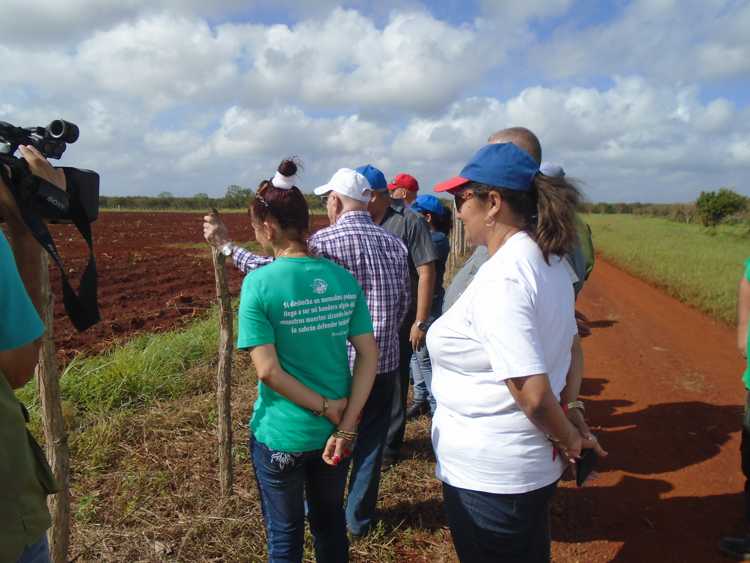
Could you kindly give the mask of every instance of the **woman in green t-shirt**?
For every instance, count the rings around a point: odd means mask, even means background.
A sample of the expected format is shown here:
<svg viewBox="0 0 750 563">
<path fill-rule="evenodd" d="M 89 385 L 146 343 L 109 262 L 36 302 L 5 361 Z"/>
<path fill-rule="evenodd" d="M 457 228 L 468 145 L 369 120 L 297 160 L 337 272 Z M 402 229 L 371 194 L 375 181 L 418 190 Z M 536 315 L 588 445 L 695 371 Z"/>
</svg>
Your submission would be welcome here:
<svg viewBox="0 0 750 563">
<path fill-rule="evenodd" d="M 304 237 L 309 225 L 309 212 L 303 194 L 294 186 L 297 167 L 292 160 L 283 161 L 273 179 L 261 183 L 249 212 L 257 241 L 276 256 L 274 262 L 245 276 L 240 299 L 238 348 L 250 349 L 259 381 L 259 391 L 251 421 L 251 456 L 259 489 L 268 543 L 269 561 L 301 561 L 303 555 L 305 500 L 318 561 L 337 562 L 349 560 L 343 501 L 347 464 L 341 461 L 351 452 L 359 415 L 367 399 L 376 373 L 378 353 L 369 312 L 360 285 L 348 271 L 329 260 L 309 255 Z M 352 374 L 347 353 L 347 340 L 357 353 Z"/>
</svg>

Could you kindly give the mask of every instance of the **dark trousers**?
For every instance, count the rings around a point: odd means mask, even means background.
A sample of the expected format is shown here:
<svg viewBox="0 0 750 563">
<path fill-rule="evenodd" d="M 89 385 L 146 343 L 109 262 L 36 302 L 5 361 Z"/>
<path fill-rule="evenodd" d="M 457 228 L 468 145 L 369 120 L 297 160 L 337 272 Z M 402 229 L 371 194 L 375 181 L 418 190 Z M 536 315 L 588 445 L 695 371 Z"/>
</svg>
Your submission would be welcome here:
<svg viewBox="0 0 750 563">
<path fill-rule="evenodd" d="M 393 394 L 398 371 L 394 371 L 377 374 L 377 375 L 368 399 L 362 411 L 362 417 L 358 427 L 358 434 L 351 460 L 352 466 L 346 510 L 347 527 L 354 535 L 363 535 L 369 532 L 373 524 L 381 473 L 382 459 L 389 425 Z"/>
<path fill-rule="evenodd" d="M 745 514 L 748 524 L 750 524 L 750 390 L 746 395 L 746 403 L 742 429 L 740 450 L 741 452 L 741 458 L 742 470 L 746 480 L 744 489 L 745 495 Z"/>
<path fill-rule="evenodd" d="M 496 494 L 462 489 L 443 483 L 444 504 L 455 548 L 461 563 L 548 563 L 550 559 L 549 505 L 557 486 L 557 482 L 537 490 L 520 494 Z"/>
<path fill-rule="evenodd" d="M 348 559 L 348 543 L 343 506 L 343 497 L 347 472 L 346 463 L 335 467 L 327 465 L 321 458 L 322 450 L 293 454 L 272 450 L 252 437 L 250 447 L 251 457 L 260 494 L 261 506 L 267 536 L 269 563 L 300 563 L 303 557 L 305 518 L 305 499 L 307 503 L 307 514 L 314 543 L 317 563 L 346 563 Z"/>
<path fill-rule="evenodd" d="M 409 311 L 399 331 L 399 359 L 398 376 L 393 395 L 390 420 L 384 456 L 393 459 L 397 459 L 403 444 L 406 422 L 406 408 L 410 375 L 410 363 L 413 350 L 409 339 L 411 328 L 415 321 L 417 311 Z"/>
</svg>

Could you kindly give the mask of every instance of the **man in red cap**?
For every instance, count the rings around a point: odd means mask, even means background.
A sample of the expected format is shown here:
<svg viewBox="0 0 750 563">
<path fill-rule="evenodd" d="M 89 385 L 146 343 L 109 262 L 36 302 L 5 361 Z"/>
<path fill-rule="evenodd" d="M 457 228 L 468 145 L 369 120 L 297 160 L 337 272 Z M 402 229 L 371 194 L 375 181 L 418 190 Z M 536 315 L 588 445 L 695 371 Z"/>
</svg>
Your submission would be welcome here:
<svg viewBox="0 0 750 563">
<path fill-rule="evenodd" d="M 411 175 L 405 173 L 401 173 L 396 175 L 392 182 L 387 185 L 392 199 L 400 199 L 404 200 L 407 206 L 410 206 L 416 198 L 419 187 L 418 181 Z"/>
</svg>

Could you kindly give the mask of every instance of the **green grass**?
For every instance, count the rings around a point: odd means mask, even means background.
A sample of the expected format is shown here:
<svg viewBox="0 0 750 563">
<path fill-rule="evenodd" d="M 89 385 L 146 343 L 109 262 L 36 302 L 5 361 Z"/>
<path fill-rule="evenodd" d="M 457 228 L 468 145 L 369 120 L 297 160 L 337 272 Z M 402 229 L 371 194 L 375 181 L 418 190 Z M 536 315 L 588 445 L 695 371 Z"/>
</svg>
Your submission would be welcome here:
<svg viewBox="0 0 750 563">
<path fill-rule="evenodd" d="M 144 406 L 156 400 L 172 399 L 196 390 L 197 382 L 189 379 L 186 375 L 189 369 L 200 363 L 214 358 L 217 350 L 218 334 L 218 315 L 214 310 L 205 317 L 179 330 L 142 335 L 101 355 L 75 359 L 65 367 L 60 383 L 63 403 L 68 413 L 77 418 L 111 414 L 118 410 Z M 18 396 L 30 409 L 32 417 L 36 418 L 38 403 L 38 393 L 34 379 L 18 392 Z"/>
<path fill-rule="evenodd" d="M 745 225 L 722 225 L 716 228 L 705 228 L 699 225 L 679 223 L 665 219 L 632 215 L 589 214 L 584 217 L 592 229 L 595 249 L 607 259 L 640 278 L 663 288 L 675 297 L 727 323 L 736 323 L 736 293 L 744 262 L 750 255 L 750 229 Z"/>
</svg>

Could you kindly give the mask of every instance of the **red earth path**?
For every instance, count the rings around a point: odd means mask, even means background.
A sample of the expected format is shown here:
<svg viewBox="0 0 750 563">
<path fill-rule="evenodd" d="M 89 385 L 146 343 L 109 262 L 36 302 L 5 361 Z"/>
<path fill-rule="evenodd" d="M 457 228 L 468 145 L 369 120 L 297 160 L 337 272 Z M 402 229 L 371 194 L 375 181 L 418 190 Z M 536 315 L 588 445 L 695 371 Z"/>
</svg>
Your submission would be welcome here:
<svg viewBox="0 0 750 563">
<path fill-rule="evenodd" d="M 740 377 L 745 365 L 736 350 L 734 330 L 711 319 L 600 259 L 577 304 L 593 323 L 593 335 L 583 341 L 586 365 L 583 392 L 589 418 L 610 455 L 602 465 L 600 479 L 579 491 L 568 483 L 559 490 L 552 528 L 555 561 L 690 562 L 726 561 L 716 548 L 720 536 L 740 530 L 743 512 L 743 481 L 738 450 L 744 392 Z"/>
</svg>

